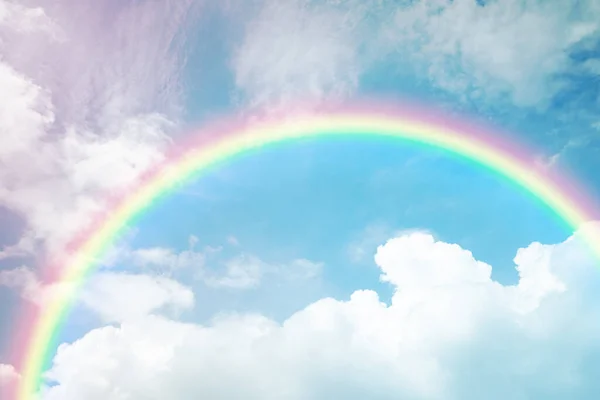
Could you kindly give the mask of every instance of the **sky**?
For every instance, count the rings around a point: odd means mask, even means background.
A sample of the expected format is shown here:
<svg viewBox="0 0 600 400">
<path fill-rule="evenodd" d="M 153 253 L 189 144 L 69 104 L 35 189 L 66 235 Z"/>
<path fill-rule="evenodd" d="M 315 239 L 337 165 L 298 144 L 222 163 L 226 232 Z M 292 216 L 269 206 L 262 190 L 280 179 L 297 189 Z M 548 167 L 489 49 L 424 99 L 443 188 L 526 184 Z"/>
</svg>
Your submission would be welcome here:
<svg viewBox="0 0 600 400">
<path fill-rule="evenodd" d="M 509 181 L 441 151 L 378 139 L 327 140 L 315 138 L 238 157 L 189 181 L 150 208 L 113 243 L 81 288 L 49 354 L 39 399 L 43 400 L 258 399 L 405 399 L 409 400 L 500 399 L 595 399 L 600 390 L 600 278 L 597 262 L 579 239 L 583 229 L 600 229 L 600 222 L 590 221 L 574 232 L 566 229 L 544 206 Z M 43 309 L 58 288 L 45 280 L 50 265 L 96 213 L 107 209 L 110 196 L 132 187 L 143 172 L 165 160 L 169 148 L 216 119 L 233 115 L 255 121 L 296 111 L 316 112 L 333 102 L 402 97 L 488 125 L 535 150 L 531 158 L 582 183 L 592 197 L 600 195 L 600 1 L 556 1 L 512 0 L 225 0 L 0 0 L 0 394 L 10 396 L 22 378 L 15 329 L 25 309 Z"/>
</svg>

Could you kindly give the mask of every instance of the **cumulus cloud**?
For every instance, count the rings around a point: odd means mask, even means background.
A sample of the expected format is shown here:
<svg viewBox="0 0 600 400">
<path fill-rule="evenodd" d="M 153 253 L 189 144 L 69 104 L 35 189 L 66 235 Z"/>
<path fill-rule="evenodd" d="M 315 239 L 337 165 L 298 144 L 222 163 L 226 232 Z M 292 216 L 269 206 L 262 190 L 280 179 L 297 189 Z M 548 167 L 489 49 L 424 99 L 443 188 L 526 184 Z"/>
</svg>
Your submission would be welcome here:
<svg viewBox="0 0 600 400">
<path fill-rule="evenodd" d="M 369 225 L 362 230 L 354 234 L 346 250 L 349 260 L 354 263 L 370 261 L 373 254 L 380 244 L 390 237 L 397 236 L 401 236 L 405 234 L 421 232 L 422 233 L 428 233 L 427 231 L 422 229 L 414 230 L 396 230 L 381 222 L 377 222 Z"/>
<path fill-rule="evenodd" d="M 436 241 L 431 235 L 415 232 L 394 238 L 378 248 L 375 259 L 382 272 L 382 278 L 397 289 L 390 304 L 385 304 L 371 290 L 358 290 L 346 301 L 325 298 L 310 305 L 280 323 L 256 314 L 220 316 L 207 325 L 187 324 L 153 316 L 115 326 L 96 329 L 73 343 L 61 346 L 46 377 L 57 384 L 44 390 L 43 399 L 135 399 L 173 397 L 184 399 L 198 398 L 323 399 L 335 398 L 418 399 L 592 398 L 600 389 L 595 372 L 599 367 L 598 280 L 594 260 L 576 235 L 557 245 L 533 244 L 518 251 L 515 262 L 520 278 L 516 285 L 504 286 L 490 279 L 491 267 L 456 245 Z M 587 229 L 600 229 L 597 224 Z"/>
</svg>

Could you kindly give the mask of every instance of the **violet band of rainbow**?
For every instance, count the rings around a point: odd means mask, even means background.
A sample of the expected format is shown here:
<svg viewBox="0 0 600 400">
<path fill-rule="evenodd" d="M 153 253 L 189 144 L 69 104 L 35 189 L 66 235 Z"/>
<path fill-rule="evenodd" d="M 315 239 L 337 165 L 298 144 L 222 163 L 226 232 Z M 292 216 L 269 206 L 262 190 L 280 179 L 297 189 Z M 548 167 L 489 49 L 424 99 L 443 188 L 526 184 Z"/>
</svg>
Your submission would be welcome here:
<svg viewBox="0 0 600 400">
<path fill-rule="evenodd" d="M 201 131 L 162 164 L 145 175 L 137 186 L 115 202 L 106 215 L 72 243 L 70 262 L 62 270 L 58 280 L 74 283 L 75 289 L 63 292 L 46 306 L 33 326 L 23 355 L 20 381 L 17 392 L 17 400 L 32 400 L 40 387 L 44 365 L 51 355 L 49 351 L 54 337 L 60 329 L 76 296 L 76 289 L 95 268 L 96 262 L 118 237 L 121 232 L 157 200 L 185 182 L 207 170 L 240 155 L 273 145 L 296 141 L 305 138 L 347 138 L 365 136 L 404 141 L 440 149 L 470 161 L 474 164 L 506 178 L 548 208 L 551 213 L 561 220 L 570 232 L 576 231 L 583 223 L 594 220 L 597 215 L 597 208 L 592 199 L 575 181 L 563 175 L 545 171 L 534 164 L 532 152 L 500 135 L 492 134 L 490 129 L 477 126 L 415 108 L 399 109 L 392 106 L 379 110 L 376 106 L 351 108 L 316 115 L 302 115 L 252 124 L 225 126 L 205 135 Z M 595 230 L 583 230 L 581 235 L 596 258 L 600 259 L 600 236 Z"/>
</svg>

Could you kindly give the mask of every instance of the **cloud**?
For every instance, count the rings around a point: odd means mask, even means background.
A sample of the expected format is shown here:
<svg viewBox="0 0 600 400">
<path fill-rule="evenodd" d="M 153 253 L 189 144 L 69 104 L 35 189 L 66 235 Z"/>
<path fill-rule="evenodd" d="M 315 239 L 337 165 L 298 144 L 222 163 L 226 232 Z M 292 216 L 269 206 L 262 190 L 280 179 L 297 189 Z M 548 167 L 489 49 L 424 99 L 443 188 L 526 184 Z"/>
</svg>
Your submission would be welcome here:
<svg viewBox="0 0 600 400">
<path fill-rule="evenodd" d="M 2 133 L 0 140 L 0 159 L 5 160 L 13 154 L 27 150 L 43 136 L 47 128 L 54 120 L 54 116 L 51 103 L 47 92 L 4 62 L 0 62 L 0 84 L 3 90 L 2 103 L 0 109 L 0 117 Z"/>
<path fill-rule="evenodd" d="M 174 280 L 165 277 L 139 274 L 111 272 L 99 272 L 89 279 L 78 298 L 78 303 L 86 307 L 101 317 L 104 322 L 120 322 L 143 317 L 157 311 L 169 311 L 173 313 L 192 308 L 194 304 L 194 295 L 191 290 Z M 23 299 L 42 307 L 55 300 L 60 296 L 71 293 L 74 288 L 74 284 L 66 282 L 47 284 L 39 280 L 34 271 L 26 267 L 20 267 L 12 269 L 0 271 L 0 286 L 5 286 L 18 292 Z"/>
<path fill-rule="evenodd" d="M 0 388 L 6 386 L 11 383 L 19 379 L 20 375 L 16 371 L 12 365 L 0 364 Z"/>
<path fill-rule="evenodd" d="M 11 288 L 19 292 L 23 298 L 39 304 L 42 290 L 42 285 L 38 280 L 36 275 L 30 268 L 23 267 L 0 271 L 0 286 L 3 286 Z"/>
<path fill-rule="evenodd" d="M 28 35 L 8 31 L 3 33 L 7 38 L 3 45 L 3 51 L 6 61 L 48 89 L 51 93 L 61 121 L 67 126 L 71 124 L 86 124 L 96 132 L 115 122 L 137 115 L 156 113 L 172 116 L 178 112 L 182 101 L 179 75 L 184 64 L 184 56 L 182 46 L 185 36 L 178 36 L 189 21 L 196 13 L 199 3 L 191 0 L 155 2 L 140 2 L 133 0 L 118 2 L 99 2 L 84 0 L 74 4 L 69 0 L 58 0 L 49 4 L 43 1 L 34 0 L 27 3 L 38 5 L 29 9 L 21 8 L 23 13 L 41 12 L 63 32 L 64 40 L 57 40 L 46 35 Z"/>
<path fill-rule="evenodd" d="M 119 322 L 151 314 L 168 306 L 174 312 L 191 308 L 194 302 L 194 293 L 189 289 L 177 281 L 190 278 L 212 288 L 242 290 L 257 289 L 266 278 L 279 282 L 305 282 L 317 279 L 322 275 L 323 263 L 301 258 L 279 263 L 269 263 L 250 253 L 245 253 L 217 258 L 223 249 L 207 246 L 200 250 L 194 250 L 199 238 L 190 235 L 190 249 L 180 251 L 166 247 L 153 247 L 133 249 L 126 243 L 120 243 L 110 248 L 100 263 L 100 270 L 92 277 L 80 296 L 80 303 L 97 313 L 106 322 Z M 34 269 L 23 266 L 0 271 L 0 287 L 7 287 L 18 293 L 20 297 L 34 304 L 41 306 L 72 290 L 74 284 L 70 282 L 47 283 L 40 280 Z M 114 272 L 116 268 L 135 272 Z"/>
<path fill-rule="evenodd" d="M 62 246 L 90 221 L 92 217 L 103 209 L 107 196 L 131 184 L 144 169 L 162 160 L 160 146 L 156 146 L 150 133 L 157 131 L 152 120 L 145 116 L 137 132 L 128 131 L 124 126 L 120 136 L 103 139 L 70 132 L 58 142 L 47 143 L 45 138 L 26 150 L 11 154 L 7 159 L 9 166 L 0 177 L 4 185 L 0 193 L 0 201 L 11 210 L 23 216 L 27 223 L 27 231 L 25 235 L 41 242 L 50 253 L 60 252 Z M 28 155 L 37 153 L 38 157 L 35 162 L 30 162 Z M 147 134 L 146 139 L 140 140 L 135 139 L 142 131 Z M 129 149 L 133 146 L 138 150 L 132 158 Z"/>
<path fill-rule="evenodd" d="M 293 260 L 288 264 L 284 264 L 279 267 L 279 273 L 287 279 L 290 280 L 307 280 L 314 279 L 320 276 L 324 267 L 324 263 L 301 258 Z"/>
<path fill-rule="evenodd" d="M 0 251 L 0 261 L 4 259 L 24 257 L 34 253 L 34 238 L 29 235 L 23 235 L 16 243 L 12 245 L 4 246 Z"/>
<path fill-rule="evenodd" d="M 110 268 L 117 266 L 135 267 L 141 269 L 146 273 L 164 276 L 192 277 L 213 288 L 224 288 L 245 290 L 259 287 L 265 278 L 278 280 L 303 281 L 314 279 L 320 276 L 323 267 L 323 263 L 301 258 L 283 262 L 266 262 L 256 255 L 242 250 L 239 243 L 230 237 L 226 239 L 227 243 L 234 251 L 224 251 L 223 247 L 217 247 L 205 246 L 200 249 L 196 249 L 199 242 L 199 238 L 191 234 L 188 240 L 189 248 L 181 251 L 168 247 L 150 247 L 133 249 L 127 244 L 120 243 L 112 247 L 104 258 L 102 264 Z"/>
<path fill-rule="evenodd" d="M 91 216 L 103 210 L 106 198 L 130 186 L 144 170 L 163 161 L 163 153 L 170 143 L 169 133 L 178 125 L 182 100 L 179 72 L 183 65 L 181 42 L 185 35 L 179 35 L 187 20 L 193 16 L 197 4 L 191 1 L 139 2 L 135 1 L 109 2 L 59 0 L 51 3 L 33 1 L 24 6 L 11 2 L 0 1 L 0 45 L 2 53 L 0 64 L 0 90 L 3 94 L 0 106 L 0 157 L 3 167 L 0 171 L 0 204 L 22 217 L 26 223 L 25 235 L 32 243 L 31 249 L 46 250 L 46 256 L 60 253 L 62 246 L 90 221 Z M 4 256 L 21 255 L 23 252 L 5 251 Z"/>
<path fill-rule="evenodd" d="M 449 1 L 419 1 L 395 10 L 395 22 L 387 33 L 403 52 L 407 53 L 438 87 L 454 93 L 466 93 L 474 100 L 497 100 L 504 96 L 519 106 L 536 106 L 545 104 L 567 84 L 563 76 L 575 62 L 570 56 L 578 44 L 600 33 L 600 9 L 594 1 L 586 1 L 571 5 L 518 0 L 484 2 L 484 6 L 473 0 Z"/>
<path fill-rule="evenodd" d="M 225 272 L 216 274 L 203 271 L 200 275 L 206 284 L 213 287 L 220 287 L 240 289 L 245 289 L 258 286 L 264 273 L 271 267 L 268 264 L 261 260 L 257 257 L 252 255 L 242 254 L 225 262 Z"/>
<path fill-rule="evenodd" d="M 246 102 L 252 107 L 278 109 L 298 101 L 320 101 L 327 98 L 340 98 L 352 93 L 356 89 L 361 71 L 361 67 L 353 24 L 355 19 L 361 13 L 359 8 L 345 15 L 337 10 L 327 2 L 316 4 L 299 0 L 279 1 L 266 0 L 260 4 L 260 10 L 246 26 L 245 35 L 235 53 L 232 63 L 236 84 Z"/>
<path fill-rule="evenodd" d="M 246 253 L 242 253 L 223 262 L 223 268 L 209 269 L 202 270 L 197 276 L 208 286 L 218 288 L 241 289 L 250 289 L 259 287 L 264 279 L 268 278 L 278 280 L 297 281 L 307 281 L 320 277 L 323 267 L 323 263 L 304 259 L 295 259 L 288 262 L 278 263 L 269 263 L 252 254 Z"/>
<path fill-rule="evenodd" d="M 0 287 L 5 287 L 15 290 L 24 299 L 32 303 L 42 306 L 69 292 L 73 287 L 72 283 L 68 282 L 63 282 L 47 284 L 39 280 L 34 270 L 25 266 L 0 271 Z"/>
<path fill-rule="evenodd" d="M 390 305 L 382 303 L 375 292 L 359 289 L 346 301 L 324 298 L 295 313 L 281 323 L 256 314 L 220 316 L 207 325 L 187 324 L 153 316 L 115 326 L 96 329 L 73 343 L 61 346 L 47 375 L 56 385 L 46 388 L 42 398 L 49 400 L 168 397 L 183 399 L 199 398 L 326 399 L 332 398 L 415 399 L 593 398 L 599 390 L 597 372 L 599 368 L 598 281 L 595 261 L 576 236 L 556 245 L 533 244 L 518 251 L 514 261 L 520 277 L 517 285 L 504 286 L 490 279 L 491 267 L 475 259 L 469 251 L 452 244 L 436 241 L 431 235 L 415 232 L 393 238 L 378 248 L 375 259 L 382 272 L 382 279 L 396 288 Z M 585 229 L 600 229 L 600 225 L 591 225 Z"/>
<path fill-rule="evenodd" d="M 32 33 L 32 32 L 56 35 L 60 35 L 60 30 L 46 14 L 43 8 L 38 7 L 30 8 L 11 1 L 4 0 L 0 2 L 0 26 L 21 33 Z"/>
<path fill-rule="evenodd" d="M 192 308 L 194 304 L 194 294 L 190 289 L 169 278 L 137 274 L 103 272 L 93 277 L 86 285 L 80 297 L 80 302 L 95 312 L 106 322 L 120 322 L 138 319 L 158 311 L 164 311 L 166 307 L 171 311 L 176 313 L 180 311 Z"/>
<path fill-rule="evenodd" d="M 472 284 L 485 283 L 491 280 L 491 266 L 474 259 L 471 253 L 457 245 L 436 241 L 431 234 L 417 232 L 389 240 L 385 245 L 379 247 L 375 257 L 375 261 L 382 271 L 381 280 L 392 284 L 400 291 L 420 291 L 433 287 L 460 284 Z"/>
<path fill-rule="evenodd" d="M 4 364 L 0 364 L 0 395 L 3 398 L 10 398 L 14 392 L 15 387 L 20 378 L 20 375 L 15 369 L 12 365 Z"/>
<path fill-rule="evenodd" d="M 378 248 L 376 258 L 383 280 L 397 289 L 389 306 L 370 291 L 356 291 L 348 302 L 323 298 L 279 323 L 257 314 L 222 317 L 205 326 L 172 321 L 159 314 L 165 309 L 175 311 L 193 308 L 195 294 L 172 278 L 105 271 L 90 279 L 80 301 L 112 326 L 95 329 L 75 343 L 62 345 L 48 376 L 58 384 L 45 392 L 46 399 L 165 398 L 399 398 L 457 398 L 582 397 L 600 390 L 589 371 L 598 370 L 597 279 L 589 273 L 591 263 L 574 239 L 554 246 L 535 244 L 518 252 L 515 262 L 520 278 L 518 285 L 504 286 L 491 280 L 491 267 L 456 245 L 436 241 L 431 235 L 415 232 L 400 235 Z M 146 168 L 161 162 L 183 111 L 182 74 L 186 22 L 201 1 L 27 1 L 31 7 L 0 0 L 0 164 L 0 204 L 23 217 L 27 227 L 19 241 L 0 250 L 0 258 L 21 257 L 41 249 L 53 254 L 103 207 L 107 196 L 130 186 Z M 569 83 L 562 76 L 573 66 L 572 51 L 597 40 L 600 9 L 594 0 L 579 2 L 579 8 L 564 12 L 554 4 L 512 0 L 479 6 L 473 1 L 427 1 L 382 7 L 349 2 L 267 1 L 251 14 L 231 64 L 243 103 L 255 108 L 279 108 L 298 98 L 319 101 L 352 95 L 373 58 L 390 60 L 402 69 L 406 60 L 416 64 L 415 70 L 443 90 L 477 101 L 504 98 L 522 107 L 546 104 Z M 127 260 L 151 273 L 199 267 L 201 281 L 214 287 L 240 289 L 259 288 L 266 278 L 312 279 L 320 275 L 323 265 L 303 258 L 275 264 L 248 253 L 239 254 L 208 270 L 205 251 L 196 251 L 194 238 L 185 252 L 160 247 L 130 251 Z M 42 305 L 66 287 L 43 284 L 32 267 L 0 271 L 0 285 L 12 287 L 28 300 Z M 581 71 L 596 74 L 596 59 L 583 61 Z M 0 376 L 14 376 L 14 369 L 0 365 Z"/>
<path fill-rule="evenodd" d="M 600 76 L 600 58 L 595 58 L 593 59 L 587 59 L 582 65 L 582 69 L 583 67 L 584 71 L 593 75 Z"/>
<path fill-rule="evenodd" d="M 172 313 L 191 308 L 194 303 L 194 296 L 192 291 L 169 277 L 180 270 L 204 267 L 206 253 L 189 250 L 177 252 L 173 249 L 160 247 L 144 248 L 132 250 L 127 244 L 120 243 L 110 249 L 100 264 L 102 268 L 89 281 L 79 297 L 80 303 L 96 313 L 106 322 L 119 322 L 144 316 L 156 311 L 163 311 L 167 306 Z M 0 271 L 0 287 L 6 287 L 15 291 L 24 299 L 39 306 L 43 306 L 63 294 L 69 293 L 73 286 L 71 282 L 48 283 L 40 280 L 34 269 L 24 266 Z M 143 270 L 144 274 L 136 273 L 115 272 L 110 269 L 122 264 Z"/>
<path fill-rule="evenodd" d="M 489 104 L 504 100 L 521 107 L 546 107 L 557 94 L 570 88 L 569 73 L 577 69 L 595 74 L 599 59 L 593 57 L 579 61 L 573 54 L 597 41 L 600 33 L 600 8 L 595 0 L 589 0 L 570 4 L 546 3 L 524 0 L 490 1 L 461 0 L 388 1 L 362 3 L 350 0 L 315 2 L 298 1 L 276 2 L 261 1 L 261 10 L 246 27 L 245 35 L 233 58 L 233 67 L 237 86 L 246 100 L 253 106 L 284 106 L 292 100 L 319 100 L 346 97 L 355 91 L 362 76 L 370 73 L 372 65 L 386 65 L 391 70 L 429 81 L 434 87 L 468 101 Z"/>
<path fill-rule="evenodd" d="M 19 257 L 35 252 L 37 256 L 58 253 L 66 242 L 104 208 L 106 197 L 130 186 L 145 169 L 162 161 L 171 140 L 169 134 L 178 126 L 184 101 L 181 77 L 185 59 L 186 28 L 203 2 L 191 1 L 140 2 L 136 1 L 109 2 L 57 0 L 51 3 L 33 0 L 26 4 L 0 1 L 0 91 L 4 94 L 0 103 L 0 205 L 21 216 L 27 224 L 21 242 L 1 249 L 0 258 Z M 438 2 L 428 1 L 399 5 L 386 2 L 370 5 L 355 1 L 313 3 L 297 0 L 284 2 L 270 1 L 252 2 L 258 9 L 244 14 L 249 22 L 242 25 L 244 36 L 234 52 L 232 67 L 244 103 L 260 108 L 283 107 L 292 99 L 320 100 L 347 96 L 357 88 L 361 76 L 375 60 L 410 60 L 439 86 L 448 90 L 490 97 L 507 95 L 520 104 L 544 103 L 563 85 L 557 79 L 574 61 L 568 56 L 574 48 L 588 46 L 598 32 L 598 5 L 592 1 L 583 2 L 568 14 L 551 5 L 542 6 L 527 2 L 490 2 L 483 8 L 472 1 Z M 584 71 L 594 72 L 597 59 L 591 58 L 582 63 Z"/>
<path fill-rule="evenodd" d="M 231 235 L 227 237 L 227 243 L 233 246 L 238 246 L 240 245 L 239 241 L 235 236 Z"/>
<path fill-rule="evenodd" d="M 187 269 L 199 269 L 204 268 L 207 256 L 210 254 L 210 249 L 206 249 L 198 251 L 194 250 L 192 245 L 189 249 L 178 252 L 172 248 L 160 247 L 143 248 L 132 250 L 129 255 L 124 260 L 131 259 L 134 265 L 146 269 L 163 271 L 168 274 L 172 274 L 178 270 Z"/>
</svg>

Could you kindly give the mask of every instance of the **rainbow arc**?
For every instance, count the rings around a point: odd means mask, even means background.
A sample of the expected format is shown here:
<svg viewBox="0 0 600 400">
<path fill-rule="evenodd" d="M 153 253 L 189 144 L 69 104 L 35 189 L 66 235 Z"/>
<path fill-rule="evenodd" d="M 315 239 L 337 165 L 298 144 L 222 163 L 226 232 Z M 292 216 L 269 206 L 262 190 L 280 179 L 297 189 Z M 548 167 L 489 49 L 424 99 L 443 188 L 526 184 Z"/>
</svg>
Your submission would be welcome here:
<svg viewBox="0 0 600 400">
<path fill-rule="evenodd" d="M 187 181 L 240 155 L 258 151 L 264 147 L 286 144 L 305 138 L 324 138 L 376 137 L 388 140 L 409 142 L 422 146 L 440 149 L 470 161 L 475 168 L 484 168 L 513 182 L 514 186 L 532 197 L 564 223 L 569 232 L 576 231 L 584 223 L 595 219 L 597 208 L 584 189 L 568 176 L 544 170 L 534 162 L 534 152 L 485 127 L 421 109 L 412 105 L 380 105 L 375 103 L 313 115 L 304 114 L 249 124 L 226 124 L 214 129 L 193 134 L 166 158 L 165 162 L 143 176 L 137 186 L 112 203 L 105 215 L 72 242 L 70 262 L 60 270 L 59 281 L 75 282 L 78 287 L 95 268 L 96 262 L 127 227 L 133 223 L 159 199 Z M 49 350 L 67 315 L 76 295 L 76 288 L 49 303 L 31 327 L 22 357 L 22 371 L 17 396 L 17 400 L 31 400 L 39 389 L 44 366 L 51 355 Z M 595 230 L 582 230 L 582 237 L 600 260 L 600 238 Z"/>
</svg>

